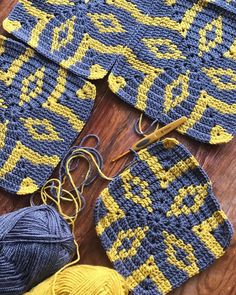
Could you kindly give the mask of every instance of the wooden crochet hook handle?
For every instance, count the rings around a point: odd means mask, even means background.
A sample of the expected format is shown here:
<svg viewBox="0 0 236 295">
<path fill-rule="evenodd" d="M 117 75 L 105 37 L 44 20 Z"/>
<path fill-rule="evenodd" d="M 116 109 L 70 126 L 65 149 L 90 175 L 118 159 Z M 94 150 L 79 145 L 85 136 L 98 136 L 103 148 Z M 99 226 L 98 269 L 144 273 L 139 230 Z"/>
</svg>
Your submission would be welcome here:
<svg viewBox="0 0 236 295">
<path fill-rule="evenodd" d="M 157 141 L 162 137 L 169 133 L 183 124 L 187 121 L 187 118 L 185 116 L 178 119 L 159 129 L 149 135 L 145 136 L 146 137 L 142 139 L 135 143 L 131 148 L 131 149 L 118 156 L 114 159 L 111 161 L 114 162 L 126 155 L 132 150 L 138 151 L 144 148 Z"/>
</svg>

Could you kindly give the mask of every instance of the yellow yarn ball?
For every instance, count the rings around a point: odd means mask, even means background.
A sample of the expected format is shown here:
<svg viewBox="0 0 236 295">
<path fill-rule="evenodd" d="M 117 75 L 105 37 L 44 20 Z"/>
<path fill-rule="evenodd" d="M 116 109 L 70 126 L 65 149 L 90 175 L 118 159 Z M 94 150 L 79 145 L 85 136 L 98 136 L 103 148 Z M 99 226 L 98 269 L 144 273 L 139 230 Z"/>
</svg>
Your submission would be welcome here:
<svg viewBox="0 0 236 295">
<path fill-rule="evenodd" d="M 56 278 L 54 292 L 53 291 L 53 284 L 55 276 L 56 275 L 52 276 L 29 291 L 24 295 L 92 295 L 128 295 L 128 290 L 125 281 L 116 271 L 108 268 L 99 266 L 79 265 L 75 265 L 67 268 L 58 274 Z"/>
</svg>

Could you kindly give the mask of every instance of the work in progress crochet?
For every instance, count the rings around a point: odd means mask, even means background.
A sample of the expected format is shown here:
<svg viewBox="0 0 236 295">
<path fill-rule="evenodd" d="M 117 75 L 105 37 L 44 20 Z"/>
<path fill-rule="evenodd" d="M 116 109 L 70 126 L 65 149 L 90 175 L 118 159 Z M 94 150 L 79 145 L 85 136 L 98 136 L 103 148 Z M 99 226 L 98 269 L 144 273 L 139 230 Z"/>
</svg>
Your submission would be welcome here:
<svg viewBox="0 0 236 295">
<path fill-rule="evenodd" d="M 153 119 L 165 124 L 185 115 L 188 119 L 185 124 L 178 128 L 179 132 L 186 134 L 200 141 L 215 144 L 228 142 L 232 139 L 236 131 L 236 105 L 235 101 L 236 93 L 236 39 L 235 26 L 236 6 L 234 1 L 189 0 L 185 1 L 180 0 L 168 1 L 159 0 L 151 1 L 131 0 L 69 1 L 39 1 L 21 0 L 4 24 L 5 29 L 37 50 L 66 68 L 80 75 L 94 79 L 102 78 L 111 70 L 108 78 L 110 89 L 122 99 L 143 112 Z"/>
<path fill-rule="evenodd" d="M 133 164 L 119 176 L 114 179 L 102 193 L 96 204 L 95 213 L 96 230 L 107 253 L 116 270 L 124 277 L 132 294 L 143 295 L 166 294 L 213 263 L 215 259 L 221 257 L 229 245 L 232 235 L 232 228 L 213 193 L 210 181 L 195 159 L 184 146 L 173 139 L 166 139 L 139 152 L 135 157 Z"/>
<path fill-rule="evenodd" d="M 0 139 L 0 186 L 8 191 L 19 194 L 27 194 L 32 193 L 42 186 L 45 182 L 78 135 L 89 118 L 96 94 L 95 86 L 81 78 L 76 76 L 40 55 L 32 49 L 12 39 L 1 36 L 0 41 L 0 126 L 1 130 Z"/>
<path fill-rule="evenodd" d="M 204 163 L 204 167 L 211 166 L 212 181 L 219 184 L 217 195 L 222 201 L 223 211 L 213 192 L 211 181 L 192 154 L 177 139 L 163 138 L 175 130 L 203 143 L 218 144 L 229 142 L 236 133 L 236 1 L 230 0 L 12 0 L 5 12 L 0 11 L 0 19 L 4 18 L 15 3 L 17 3 L 3 23 L 4 29 L 10 34 L 0 37 L 0 188 L 18 195 L 31 195 L 15 201 L 0 193 L 1 202 L 0 213 L 26 206 L 31 206 L 0 216 L 0 295 L 50 295 L 68 294 L 81 295 L 162 295 L 167 294 L 207 268 L 225 253 L 233 236 L 233 228 L 225 213 L 232 215 L 230 200 L 232 177 L 220 174 L 228 165 L 228 172 L 235 164 L 227 153 L 234 150 L 231 143 L 228 151 L 221 145 L 221 168 L 216 167 L 218 148 L 203 144 L 187 143 Z M 232 273 L 226 274 L 228 254 L 219 265 L 226 265 L 218 274 L 224 283 Z M 133 160 L 124 167 L 115 161 L 133 152 Z M 90 117 L 96 96 L 96 86 L 98 92 L 94 115 L 83 134 L 78 137 Z M 183 292 L 190 295 L 197 280 L 196 276 Z M 109 181 L 108 186 L 102 191 L 103 180 Z M 149 126 L 144 130 L 145 121 L 149 117 Z M 97 265 L 112 265 L 113 270 Z M 201 283 L 201 293 L 208 294 Z M 111 157 L 113 165 L 106 167 Z M 214 158 L 208 157 L 211 148 Z M 219 193 L 227 192 L 227 199 Z M 91 267 L 80 263 L 92 263 Z M 229 293 L 232 286 L 227 282 Z M 137 134 L 141 136 L 134 144 Z M 134 133 L 130 127 L 134 123 Z"/>
</svg>

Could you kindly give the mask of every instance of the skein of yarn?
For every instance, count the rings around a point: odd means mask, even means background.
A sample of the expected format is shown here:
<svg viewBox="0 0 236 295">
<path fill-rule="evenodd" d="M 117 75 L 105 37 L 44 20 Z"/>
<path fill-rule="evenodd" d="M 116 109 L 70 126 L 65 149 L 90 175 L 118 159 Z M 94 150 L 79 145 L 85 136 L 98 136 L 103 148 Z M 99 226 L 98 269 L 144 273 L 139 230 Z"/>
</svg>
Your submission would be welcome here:
<svg viewBox="0 0 236 295">
<path fill-rule="evenodd" d="M 69 267 L 64 270 L 60 272 L 55 281 L 55 275 L 49 278 L 25 294 L 26 295 L 128 295 L 128 290 L 126 286 L 125 281 L 115 270 L 104 267 L 99 266 L 79 265 L 74 265 L 76 266 Z"/>
<path fill-rule="evenodd" d="M 74 239 L 69 226 L 66 222 L 57 212 L 52 206 L 42 205 L 41 206 L 29 207 L 1 216 L 0 217 L 0 295 L 19 295 L 29 290 L 36 285 L 56 272 L 65 265 L 70 262 L 75 254 L 75 248 Z"/>
</svg>

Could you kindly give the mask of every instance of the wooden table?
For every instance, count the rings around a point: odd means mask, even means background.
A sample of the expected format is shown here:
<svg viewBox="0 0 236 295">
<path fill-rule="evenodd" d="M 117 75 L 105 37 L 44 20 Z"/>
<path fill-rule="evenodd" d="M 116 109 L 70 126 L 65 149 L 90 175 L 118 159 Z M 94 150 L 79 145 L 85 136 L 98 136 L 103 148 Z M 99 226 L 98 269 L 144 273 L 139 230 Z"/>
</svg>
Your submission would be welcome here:
<svg viewBox="0 0 236 295">
<path fill-rule="evenodd" d="M 111 159 L 131 146 L 138 138 L 133 129 L 134 123 L 139 116 L 139 112 L 129 106 L 117 98 L 109 89 L 106 80 L 96 82 L 97 88 L 97 96 L 95 106 L 91 118 L 78 139 L 78 141 L 87 134 L 94 133 L 100 137 L 101 141 L 100 150 L 105 159 L 104 172 L 108 175 L 113 175 L 119 170 L 121 166 L 127 158 L 116 163 L 111 164 Z M 186 145 L 195 156 L 206 171 L 211 179 L 214 191 L 220 202 L 223 209 L 227 214 L 234 226 L 236 225 L 236 199 L 235 195 L 236 191 L 236 138 L 228 144 L 219 146 L 211 146 L 199 143 L 186 137 L 173 132 L 171 135 L 179 140 Z M 175 295 L 236 295 L 236 239 L 234 235 L 234 238 L 229 249 L 225 255 L 204 272 L 192 278 L 181 287 L 170 294 Z M 98 178 L 89 189 L 86 189 L 85 194 L 87 205 L 81 214 L 77 223 L 76 236 L 80 245 L 81 259 L 81 263 L 110 266 L 111 265 L 97 237 L 94 229 L 93 214 L 93 209 L 95 201 L 102 189 L 107 186 L 107 182 Z M 0 190 L 0 213 L 2 214 L 29 205 L 29 197 L 21 197 L 9 194 Z M 0 0 L 0 24 L 14 6 L 17 0 Z M 85 172 L 76 171 L 75 178 L 80 176 Z M 4 30 L 0 27 L 1 34 Z"/>
</svg>

